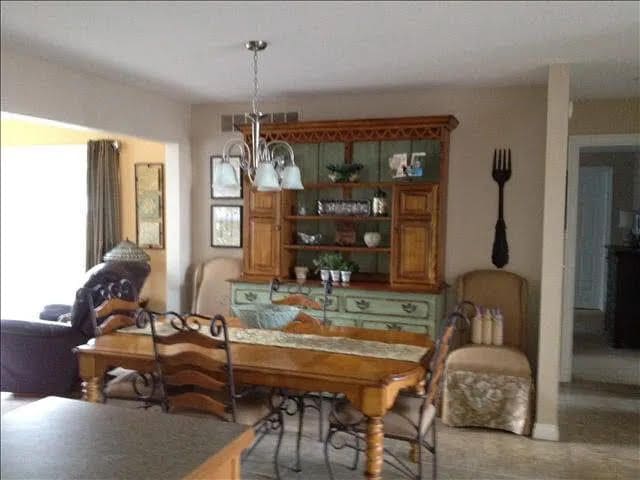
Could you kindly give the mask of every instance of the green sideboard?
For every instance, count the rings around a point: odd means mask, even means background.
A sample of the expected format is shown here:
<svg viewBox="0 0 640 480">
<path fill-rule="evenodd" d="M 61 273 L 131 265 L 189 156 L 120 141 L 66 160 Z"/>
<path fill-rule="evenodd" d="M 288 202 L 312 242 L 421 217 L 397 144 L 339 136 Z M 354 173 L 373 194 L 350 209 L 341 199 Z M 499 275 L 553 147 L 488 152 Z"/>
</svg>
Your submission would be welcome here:
<svg viewBox="0 0 640 480">
<path fill-rule="evenodd" d="M 435 338 L 439 322 L 444 312 L 444 293 L 418 293 L 366 288 L 359 288 L 355 283 L 348 287 L 334 286 L 332 294 L 327 297 L 327 320 L 336 325 L 380 329 L 392 329 L 427 334 Z M 263 304 L 270 303 L 269 294 L 269 283 L 238 281 L 232 281 L 232 305 Z M 324 291 L 322 285 L 303 286 L 302 292 L 322 304 L 324 300 Z M 281 286 L 280 291 L 273 293 L 273 300 L 278 300 L 290 295 L 287 287 L 296 289 L 295 283 Z M 308 310 L 304 312 L 322 320 L 323 311 Z"/>
</svg>

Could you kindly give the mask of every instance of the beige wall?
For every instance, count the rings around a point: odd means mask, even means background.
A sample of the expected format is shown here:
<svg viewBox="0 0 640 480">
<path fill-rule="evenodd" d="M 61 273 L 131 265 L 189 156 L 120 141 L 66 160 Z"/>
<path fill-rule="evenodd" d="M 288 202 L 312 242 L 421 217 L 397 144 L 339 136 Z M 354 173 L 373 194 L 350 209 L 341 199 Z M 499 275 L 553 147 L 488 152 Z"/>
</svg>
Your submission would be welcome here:
<svg viewBox="0 0 640 480">
<path fill-rule="evenodd" d="M 120 141 L 121 218 L 122 237 L 135 242 L 136 238 L 136 226 L 134 169 L 134 163 L 165 163 L 165 146 L 160 143 L 93 130 L 80 130 L 55 126 L 18 119 L 4 119 L 0 122 L 1 130 L 1 142 L 3 147 L 8 146 L 71 144 L 82 144 L 92 139 L 105 138 L 111 138 Z M 164 310 L 166 303 L 166 259 L 165 250 L 145 250 L 151 258 L 151 273 L 141 294 L 149 298 L 149 307 L 155 309 Z"/>
<path fill-rule="evenodd" d="M 448 205 L 445 280 L 451 285 L 460 273 L 477 268 L 494 268 L 490 258 L 497 212 L 497 186 L 490 176 L 494 148 L 512 148 L 514 174 L 505 187 L 505 214 L 510 252 L 510 261 L 506 268 L 524 276 L 531 284 L 530 306 L 531 314 L 530 356 L 535 363 L 537 339 L 537 319 L 540 280 L 542 209 L 546 116 L 546 88 L 503 88 L 499 89 L 442 89 L 388 93 L 310 96 L 285 99 L 276 103 L 262 105 L 263 112 L 301 110 L 303 120 L 313 120 L 453 114 L 461 123 L 451 136 L 449 201 Z M 209 248 L 209 209 L 213 202 L 209 197 L 209 155 L 221 152 L 225 141 L 230 135 L 220 133 L 220 114 L 246 111 L 248 104 L 200 105 L 192 107 L 192 159 L 193 163 L 192 216 L 192 256 L 194 263 L 219 255 L 241 257 L 241 250 Z"/>
<path fill-rule="evenodd" d="M 627 134 L 640 132 L 640 98 L 628 98 L 626 99 L 600 99 L 576 101 L 573 107 L 573 114 L 569 122 L 569 135 L 610 134 Z"/>
</svg>

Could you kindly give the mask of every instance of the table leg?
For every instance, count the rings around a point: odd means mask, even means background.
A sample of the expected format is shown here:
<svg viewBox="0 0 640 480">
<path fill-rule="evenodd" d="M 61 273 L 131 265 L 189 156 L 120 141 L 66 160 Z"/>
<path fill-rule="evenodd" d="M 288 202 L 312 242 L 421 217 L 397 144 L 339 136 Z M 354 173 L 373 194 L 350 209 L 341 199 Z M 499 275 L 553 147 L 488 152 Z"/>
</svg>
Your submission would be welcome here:
<svg viewBox="0 0 640 480">
<path fill-rule="evenodd" d="M 82 387 L 83 397 L 82 395 L 83 400 L 95 403 L 100 403 L 102 399 L 101 386 L 101 377 L 89 377 L 83 378 Z"/>
<path fill-rule="evenodd" d="M 384 434 L 382 417 L 369 417 L 367 427 L 367 461 L 366 478 L 371 479 L 380 480 L 382 471 L 383 459 L 383 444 Z"/>
</svg>

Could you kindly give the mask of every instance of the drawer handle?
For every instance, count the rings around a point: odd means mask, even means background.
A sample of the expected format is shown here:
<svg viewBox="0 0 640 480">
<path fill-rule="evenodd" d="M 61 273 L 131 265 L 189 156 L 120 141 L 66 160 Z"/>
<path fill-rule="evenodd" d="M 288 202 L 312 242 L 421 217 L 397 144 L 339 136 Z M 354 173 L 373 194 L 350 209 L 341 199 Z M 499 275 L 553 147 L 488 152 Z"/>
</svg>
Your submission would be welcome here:
<svg viewBox="0 0 640 480">
<path fill-rule="evenodd" d="M 397 324 L 392 324 L 386 323 L 387 329 L 397 331 L 402 331 L 403 327 Z"/>
<path fill-rule="evenodd" d="M 319 303 L 327 307 L 332 306 L 333 302 L 333 299 L 329 298 L 326 299 L 326 303 L 324 298 L 320 298 L 319 301 Z"/>
<path fill-rule="evenodd" d="M 250 302 L 252 302 L 256 300 L 258 295 L 252 292 L 245 292 L 244 295 L 246 300 Z"/>
<path fill-rule="evenodd" d="M 363 300 L 359 300 L 355 302 L 357 307 L 361 310 L 365 310 L 369 308 L 370 306 L 370 302 Z"/>
<path fill-rule="evenodd" d="M 402 309 L 407 313 L 413 313 L 416 311 L 417 307 L 415 304 L 409 303 L 404 303 L 406 304 L 402 304 Z"/>
</svg>

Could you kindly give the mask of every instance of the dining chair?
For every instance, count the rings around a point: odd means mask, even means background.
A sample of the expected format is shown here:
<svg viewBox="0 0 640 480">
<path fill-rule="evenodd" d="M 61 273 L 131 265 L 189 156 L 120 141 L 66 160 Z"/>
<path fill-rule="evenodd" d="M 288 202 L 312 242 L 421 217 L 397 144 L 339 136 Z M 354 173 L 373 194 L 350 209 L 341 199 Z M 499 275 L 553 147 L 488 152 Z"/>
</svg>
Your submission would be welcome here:
<svg viewBox="0 0 640 480">
<path fill-rule="evenodd" d="M 433 455 L 432 470 L 432 479 L 437 478 L 436 419 L 437 408 L 440 397 L 444 374 L 445 362 L 460 323 L 466 327 L 470 321 L 462 311 L 455 311 L 448 316 L 444 323 L 443 331 L 431 353 L 424 361 L 427 372 L 425 379 L 426 388 L 424 393 L 404 391 L 399 394 L 392 408 L 383 418 L 384 430 L 384 437 L 406 442 L 417 450 L 417 472 L 403 459 L 386 447 L 384 449 L 384 462 L 392 466 L 402 474 L 413 479 L 421 479 L 423 471 L 422 458 L 423 450 L 429 451 Z M 329 456 L 329 446 L 338 449 L 347 447 L 355 451 L 353 464 L 348 468 L 357 469 L 360 452 L 366 452 L 366 440 L 367 418 L 345 398 L 336 396 L 333 400 L 329 420 L 329 430 L 324 445 L 325 461 L 331 480 L 334 475 Z M 354 439 L 353 445 L 347 441 L 336 443 L 333 439 L 339 432 Z"/>
<path fill-rule="evenodd" d="M 278 279 L 274 279 L 270 282 L 269 295 L 272 304 L 277 305 L 295 306 L 305 310 L 322 310 L 322 321 L 300 310 L 295 319 L 282 329 L 288 332 L 296 334 L 295 327 L 291 329 L 291 325 L 304 325 L 312 329 L 323 324 L 326 320 L 326 314 L 327 296 L 331 290 L 325 286 L 322 304 L 310 297 L 304 290 L 301 285 L 297 284 L 294 289 L 289 291 L 287 296 L 278 300 L 273 300 L 273 294 L 282 290 L 282 286 Z M 296 472 L 301 472 L 301 463 L 300 454 L 304 423 L 305 411 L 309 409 L 316 410 L 319 416 L 318 427 L 318 440 L 323 442 L 324 434 L 324 406 L 322 392 L 308 392 L 293 390 L 286 391 L 287 398 L 283 403 L 283 410 L 286 415 L 293 416 L 298 415 L 298 423 L 296 435 L 296 462 L 292 469 Z"/>
<path fill-rule="evenodd" d="M 280 405 L 274 400 L 269 404 L 252 388 L 244 390 L 239 389 L 234 380 L 234 372 L 227 321 L 221 314 L 211 318 L 196 314 L 180 315 L 174 312 L 159 313 L 140 309 L 135 320 L 138 327 L 151 326 L 156 373 L 159 383 L 160 403 L 164 411 L 170 413 L 206 414 L 223 421 L 229 421 L 250 426 L 256 431 L 256 439 L 250 449 L 242 455 L 244 460 L 270 431 L 278 430 L 278 438 L 274 456 L 276 478 L 280 478 L 278 459 L 283 435 L 283 414 Z M 221 351 L 222 354 L 212 355 L 212 351 Z"/>
</svg>

